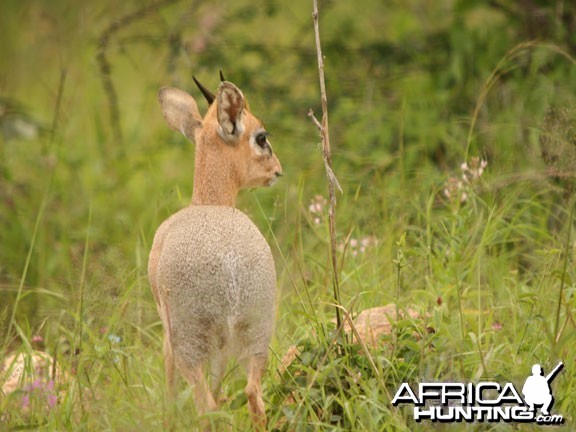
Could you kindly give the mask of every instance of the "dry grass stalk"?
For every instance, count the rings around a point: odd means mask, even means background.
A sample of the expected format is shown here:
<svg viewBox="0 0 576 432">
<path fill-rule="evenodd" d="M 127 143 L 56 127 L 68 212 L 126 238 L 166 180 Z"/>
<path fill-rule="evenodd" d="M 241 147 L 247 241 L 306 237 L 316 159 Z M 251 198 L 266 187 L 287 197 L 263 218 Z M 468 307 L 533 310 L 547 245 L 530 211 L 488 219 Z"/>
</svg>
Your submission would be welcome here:
<svg viewBox="0 0 576 432">
<path fill-rule="evenodd" d="M 321 122 L 316 119 L 311 108 L 308 115 L 312 120 L 319 130 L 322 142 L 323 159 L 328 180 L 330 203 L 328 215 L 329 220 L 330 248 L 334 297 L 336 304 L 336 320 L 338 329 L 342 329 L 342 313 L 340 309 L 341 301 L 338 273 L 336 234 L 335 212 L 336 204 L 336 197 L 335 192 L 337 188 L 342 193 L 342 189 L 333 171 L 332 166 L 331 151 L 328 120 L 328 109 L 327 96 L 324 75 L 324 65 L 319 32 L 318 9 L 317 0 L 313 0 L 313 18 L 318 64 L 321 95 L 322 114 L 322 118 Z"/>
</svg>

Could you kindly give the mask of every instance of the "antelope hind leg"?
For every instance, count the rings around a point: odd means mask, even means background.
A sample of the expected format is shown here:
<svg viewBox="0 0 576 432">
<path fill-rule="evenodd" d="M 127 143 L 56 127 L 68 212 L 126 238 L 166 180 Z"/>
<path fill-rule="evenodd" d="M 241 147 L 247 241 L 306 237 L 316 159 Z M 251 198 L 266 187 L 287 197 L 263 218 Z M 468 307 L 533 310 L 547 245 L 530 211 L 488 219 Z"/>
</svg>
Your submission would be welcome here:
<svg viewBox="0 0 576 432">
<path fill-rule="evenodd" d="M 249 408 L 255 430 L 262 431 L 266 429 L 267 418 L 266 417 L 264 402 L 262 396 L 261 379 L 265 370 L 267 361 L 266 356 L 257 355 L 249 358 L 246 366 L 247 368 L 247 385 L 245 389 L 245 394 L 247 395 Z"/>
</svg>

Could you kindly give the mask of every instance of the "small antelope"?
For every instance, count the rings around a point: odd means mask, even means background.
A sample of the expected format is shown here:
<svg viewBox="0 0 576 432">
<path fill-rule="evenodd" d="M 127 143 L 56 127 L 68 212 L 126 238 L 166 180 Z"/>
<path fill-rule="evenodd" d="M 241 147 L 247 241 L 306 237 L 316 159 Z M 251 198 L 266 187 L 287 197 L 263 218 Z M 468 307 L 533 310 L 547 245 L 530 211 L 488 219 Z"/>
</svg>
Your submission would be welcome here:
<svg viewBox="0 0 576 432">
<path fill-rule="evenodd" d="M 252 419 L 256 427 L 265 429 L 266 417 L 261 386 L 261 378 L 266 366 L 268 348 L 274 325 L 276 280 L 275 267 L 269 245 L 257 228 L 245 214 L 235 208 L 235 199 L 240 189 L 248 187 L 271 186 L 282 173 L 280 162 L 274 154 L 262 122 L 251 113 L 242 92 L 221 76 L 222 80 L 215 96 L 194 79 L 210 105 L 203 119 L 194 98 L 185 92 L 175 88 L 161 88 L 158 96 L 165 119 L 170 127 L 196 143 L 194 185 L 191 205 L 174 214 L 161 224 L 155 235 L 149 258 L 148 273 L 152 290 L 163 325 L 165 369 L 169 395 L 174 396 L 174 367 L 178 368 L 190 385 L 194 387 L 197 411 L 201 414 L 217 408 L 221 381 L 229 359 L 234 357 L 245 367 L 247 374 L 246 394 Z M 206 379 L 204 369 L 208 365 L 211 369 L 211 389 Z"/>
</svg>

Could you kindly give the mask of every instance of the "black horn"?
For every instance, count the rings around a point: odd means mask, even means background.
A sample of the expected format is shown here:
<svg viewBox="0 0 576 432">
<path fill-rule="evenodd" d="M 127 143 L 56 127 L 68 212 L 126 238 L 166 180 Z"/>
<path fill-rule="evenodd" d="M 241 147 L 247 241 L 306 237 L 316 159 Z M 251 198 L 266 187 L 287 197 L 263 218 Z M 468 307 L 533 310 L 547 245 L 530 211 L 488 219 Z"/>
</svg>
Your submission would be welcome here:
<svg viewBox="0 0 576 432">
<path fill-rule="evenodd" d="M 207 89 L 193 76 L 193 79 L 196 84 L 206 99 L 209 105 L 211 105 L 215 98 L 215 95 L 212 93 Z"/>
<path fill-rule="evenodd" d="M 223 74 L 222 70 L 219 71 L 220 75 L 221 82 L 226 81 L 226 80 Z"/>
</svg>

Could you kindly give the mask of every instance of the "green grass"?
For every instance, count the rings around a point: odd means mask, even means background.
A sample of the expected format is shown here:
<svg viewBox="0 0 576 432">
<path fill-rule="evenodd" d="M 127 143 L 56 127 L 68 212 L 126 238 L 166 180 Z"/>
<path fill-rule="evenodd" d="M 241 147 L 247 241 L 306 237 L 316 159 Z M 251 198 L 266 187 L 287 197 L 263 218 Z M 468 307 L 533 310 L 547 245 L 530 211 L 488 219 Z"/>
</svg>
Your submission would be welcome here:
<svg viewBox="0 0 576 432">
<path fill-rule="evenodd" d="M 334 170 L 345 192 L 337 197 L 337 240 L 343 310 L 355 314 L 367 308 L 391 303 L 421 313 L 421 319 L 400 319 L 377 347 L 365 349 L 336 338 L 326 205 L 309 209 L 327 189 L 317 131 L 306 115 L 310 107 L 320 113 L 310 1 L 291 2 L 202 3 L 192 10 L 182 2 L 166 5 L 118 31 L 110 40 L 107 52 L 118 99 L 123 141 L 117 143 L 96 59 L 97 40 L 111 22 L 144 6 L 139 2 L 76 5 L 69 2 L 2 2 L 0 24 L 7 36 L 0 42 L 0 104 L 13 107 L 0 113 L 0 354 L 33 349 L 38 334 L 70 379 L 43 393 L 23 389 L 0 398 L 0 430 L 190 430 L 198 425 L 190 389 L 181 381 L 175 406 L 165 403 L 161 326 L 147 281 L 146 265 L 153 235 L 161 221 L 188 203 L 192 192 L 193 146 L 164 125 L 155 95 L 160 86 L 173 84 L 192 91 L 191 72 L 212 88 L 217 84 L 219 68 L 247 94 L 253 112 L 264 120 L 286 175 L 271 189 L 243 192 L 237 203 L 257 224 L 273 248 L 278 276 L 278 315 L 268 371 L 263 383 L 270 429 L 282 431 L 335 430 L 350 431 L 429 430 L 430 423 L 415 424 L 408 409 L 392 407 L 390 401 L 402 381 L 513 382 L 520 389 L 535 362 L 548 371 L 561 360 L 567 365 L 552 385 L 556 401 L 552 412 L 563 414 L 570 430 L 575 410 L 575 293 L 574 170 L 560 184 L 547 179 L 539 145 L 543 117 L 550 105 L 570 106 L 574 102 L 576 70 L 571 34 L 561 21 L 542 27 L 537 44 L 516 16 L 474 1 L 406 2 L 335 2 L 320 6 L 320 21 L 326 65 Z M 227 401 L 211 419 L 234 430 L 248 430 L 250 422 L 241 378 L 233 364 L 222 389 Z M 538 430 L 530 424 L 433 425 L 439 430 Z M 474 156 L 489 161 L 481 177 L 456 189 L 463 161 L 471 165 Z M 17 117 L 38 126 L 38 136 L 29 138 L 12 131 Z M 300 347 L 300 355 L 280 374 L 281 358 L 293 346 Z M 182 38 L 176 57 L 171 54 L 169 34 Z M 46 392 L 58 394 L 58 403 L 50 407 Z M 30 394 L 30 408 L 22 410 L 23 397 Z"/>
</svg>

